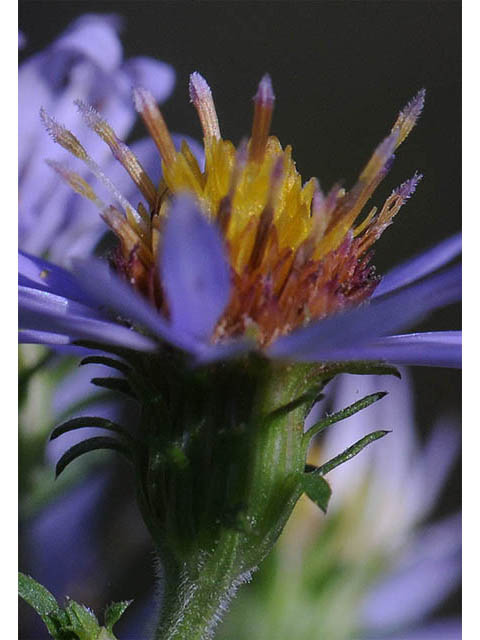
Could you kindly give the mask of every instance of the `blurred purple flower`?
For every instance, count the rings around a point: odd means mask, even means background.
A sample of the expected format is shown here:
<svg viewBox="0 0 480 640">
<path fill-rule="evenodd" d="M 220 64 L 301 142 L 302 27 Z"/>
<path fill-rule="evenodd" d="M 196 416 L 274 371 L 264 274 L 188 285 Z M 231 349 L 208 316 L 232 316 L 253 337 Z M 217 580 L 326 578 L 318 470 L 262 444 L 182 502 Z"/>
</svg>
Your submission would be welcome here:
<svg viewBox="0 0 480 640">
<path fill-rule="evenodd" d="M 46 155 L 63 164 L 68 154 L 59 147 L 52 151 L 39 124 L 39 111 L 42 106 L 55 116 L 79 128 L 89 148 L 103 164 L 111 162 L 108 149 L 80 120 L 72 107 L 74 99 L 82 99 L 100 108 L 122 137 L 128 135 L 137 116 L 131 106 L 131 87 L 140 83 L 150 86 L 158 101 L 164 102 L 171 94 L 175 80 L 175 72 L 169 64 L 144 57 L 137 57 L 124 60 L 121 43 L 118 36 L 120 21 L 117 16 L 86 14 L 76 20 L 47 48 L 29 58 L 19 67 L 19 245 L 25 250 L 40 255 L 47 253 L 58 262 L 65 263 L 70 255 L 84 255 L 91 250 L 104 230 L 104 225 L 84 202 L 72 196 L 71 192 L 58 178 L 45 163 Z M 148 165 L 149 150 L 141 143 L 135 149 Z"/>
<path fill-rule="evenodd" d="M 369 590 L 361 609 L 361 624 L 367 636 L 382 638 L 393 630 L 404 631 L 397 638 L 459 638 L 459 621 L 450 621 L 446 626 L 426 627 L 421 631 L 416 629 L 459 584 L 461 572 L 461 521 L 458 513 L 431 525 L 424 525 L 436 505 L 458 455 L 460 440 L 458 420 L 445 416 L 438 420 L 427 442 L 421 446 L 416 433 L 412 391 L 407 371 L 402 371 L 403 381 L 371 376 L 362 377 L 340 376 L 334 382 L 332 410 L 338 410 L 357 395 L 362 396 L 382 388 L 389 392 L 389 403 L 376 403 L 339 427 L 329 430 L 321 446 L 321 459 L 328 458 L 346 448 L 352 440 L 362 435 L 374 425 L 387 428 L 398 425 L 380 448 L 372 447 L 346 465 L 339 467 L 328 474 L 333 491 L 329 509 L 330 515 L 350 509 L 353 519 L 350 523 L 345 553 L 352 556 L 367 557 L 375 554 L 388 559 L 388 571 L 380 575 Z M 432 634 L 435 627 L 439 635 Z"/>
</svg>

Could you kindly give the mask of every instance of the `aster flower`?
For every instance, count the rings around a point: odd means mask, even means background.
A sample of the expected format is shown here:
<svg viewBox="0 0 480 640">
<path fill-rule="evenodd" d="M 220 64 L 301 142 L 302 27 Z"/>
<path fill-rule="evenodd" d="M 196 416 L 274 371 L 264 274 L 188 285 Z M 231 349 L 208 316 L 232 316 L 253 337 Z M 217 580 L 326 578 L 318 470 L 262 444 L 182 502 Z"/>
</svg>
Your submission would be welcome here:
<svg viewBox="0 0 480 640">
<path fill-rule="evenodd" d="M 219 632 L 219 637 L 242 639 L 255 635 L 267 639 L 326 637 L 330 640 L 387 638 L 402 640 L 435 638 L 453 640 L 461 637 L 459 620 L 428 622 L 428 617 L 459 584 L 461 568 L 461 535 L 459 514 L 452 514 L 433 524 L 425 524 L 439 498 L 458 455 L 460 441 L 457 420 L 444 416 L 438 420 L 425 444 L 421 444 L 416 434 L 412 390 L 407 371 L 402 371 L 402 381 L 391 378 L 339 376 L 328 398 L 311 413 L 306 426 L 313 424 L 325 410 L 339 411 L 356 397 L 367 396 L 382 388 L 389 392 L 389 400 L 377 403 L 335 429 L 326 431 L 322 440 L 315 442 L 309 454 L 309 463 L 316 464 L 336 454 L 374 425 L 383 426 L 398 425 L 382 447 L 369 448 L 349 464 L 335 468 L 329 477 L 332 493 L 327 518 L 322 518 L 316 506 L 306 497 L 300 501 L 270 559 L 262 569 L 250 591 L 243 591 Z"/>
<path fill-rule="evenodd" d="M 385 359 L 393 363 L 459 366 L 461 341 L 457 332 L 390 335 L 422 319 L 432 310 L 459 299 L 459 267 L 436 273 L 460 251 L 460 237 L 454 237 L 389 273 L 380 285 L 368 251 L 415 189 L 421 176 L 416 174 L 392 192 L 379 213 L 375 206 L 360 223 L 355 224 L 369 197 L 391 167 L 394 152 L 412 129 L 423 107 L 424 91 L 420 92 L 399 115 L 388 137 L 378 146 L 354 187 L 347 193 L 337 185 L 325 196 L 314 178 L 302 186 L 288 146 L 284 152 L 276 138 L 268 136 L 274 98 L 268 75 L 261 81 L 256 98 L 251 141 L 237 149 L 222 139 L 210 90 L 199 74 L 192 74 L 190 91 L 204 130 L 205 166 L 203 173 L 186 142 L 178 153 L 152 95 L 142 88 L 135 91 L 135 103 L 161 154 L 164 177 L 157 190 L 139 161 L 94 108 L 78 103 L 86 124 L 104 140 L 132 178 L 148 204 L 134 207 L 118 190 L 73 134 L 43 111 L 43 120 L 53 139 L 78 158 L 103 182 L 117 202 L 107 207 L 80 175 L 52 161 L 51 165 L 77 191 L 98 205 L 102 216 L 121 241 L 114 263 L 127 284 L 98 264 L 77 262 L 74 277 L 30 256 L 21 256 L 21 274 L 26 278 L 21 293 L 23 339 L 33 338 L 47 342 L 87 340 L 139 348 L 155 348 L 155 341 L 166 341 L 207 361 L 247 347 L 238 339 L 246 336 L 269 357 L 311 361 Z M 148 337 L 112 322 L 104 308 L 146 330 Z M 360 304 L 372 297 L 369 306 Z"/>
<path fill-rule="evenodd" d="M 428 626 L 415 629 L 416 625 L 425 625 L 429 616 L 459 584 L 461 572 L 461 526 L 459 513 L 451 514 L 432 524 L 425 524 L 436 506 L 458 456 L 460 446 L 459 417 L 445 415 L 438 417 L 426 442 L 421 444 L 416 432 L 413 402 L 414 393 L 406 371 L 402 371 L 402 382 L 384 379 L 383 385 L 389 393 L 389 403 L 374 405 L 370 411 L 363 412 L 342 429 L 329 431 L 322 446 L 322 457 L 342 449 L 351 439 L 364 432 L 367 422 L 396 425 L 382 456 L 377 448 L 369 448 L 364 455 L 333 471 L 330 477 L 333 492 L 330 507 L 333 519 L 342 509 L 350 509 L 355 520 L 348 538 L 348 547 L 357 546 L 368 554 L 378 554 L 388 559 L 388 569 L 373 582 L 361 604 L 359 622 L 365 636 L 384 635 L 395 630 L 403 639 L 428 634 Z M 331 408 L 333 412 L 345 404 L 346 395 L 370 393 L 379 388 L 380 380 L 369 377 L 354 380 L 341 375 L 335 382 Z M 437 629 L 438 637 L 460 638 L 459 621 L 450 621 L 442 634 L 440 623 Z M 355 500 L 359 500 L 362 508 L 354 510 Z M 352 489 L 354 476 L 356 489 Z M 347 553 L 346 537 L 344 547 Z"/>
<path fill-rule="evenodd" d="M 381 208 L 362 213 L 373 192 L 391 168 L 394 152 L 410 133 L 423 107 L 423 90 L 400 113 L 389 134 L 376 150 L 349 192 L 336 185 L 325 195 L 315 178 L 303 185 L 290 154 L 270 132 L 274 96 L 269 76 L 263 77 L 255 97 L 252 133 L 237 149 L 221 136 L 211 91 L 203 78 L 195 72 L 190 79 L 190 95 L 204 132 L 205 166 L 201 166 L 185 141 L 178 152 L 154 97 L 143 88 L 134 90 L 134 102 L 162 158 L 162 179 L 157 186 L 142 163 L 97 110 L 81 101 L 76 103 L 86 125 L 107 145 L 139 190 L 144 201 L 135 206 L 105 172 L 74 134 L 42 109 L 41 116 L 52 139 L 78 159 L 104 186 L 115 203 L 107 205 L 81 174 L 53 160 L 49 165 L 76 191 L 92 202 L 118 239 L 118 248 L 111 257 L 112 269 L 100 261 L 74 260 L 72 273 L 25 252 L 20 255 L 20 341 L 53 344 L 75 344 L 105 352 L 87 360 L 119 372 L 121 376 L 96 379 L 96 385 L 134 397 L 141 414 L 135 429 L 93 416 L 74 418 L 56 427 L 51 439 L 92 426 L 109 432 L 75 444 L 57 463 L 57 474 L 84 453 L 101 448 L 114 449 L 131 460 L 136 473 L 140 509 L 162 560 L 164 594 L 157 638 L 209 638 L 238 586 L 247 580 L 273 546 L 299 497 L 305 492 L 325 511 L 331 491 L 324 476 L 388 432 L 371 432 L 342 453 L 314 469 L 305 464 L 310 439 L 323 428 L 379 400 L 384 394 L 372 394 L 303 432 L 304 421 L 325 385 L 338 373 L 398 373 L 388 362 L 459 366 L 460 344 L 457 332 L 395 335 L 441 306 L 457 301 L 460 293 L 459 267 L 441 269 L 459 253 L 460 237 L 452 238 L 386 276 L 382 285 L 370 262 L 372 246 L 415 190 L 421 176 L 416 174 L 393 191 Z"/>
<path fill-rule="evenodd" d="M 58 162 L 65 163 L 67 155 L 60 147 L 53 153 L 38 126 L 38 110 L 43 106 L 69 126 L 77 125 L 70 103 L 75 99 L 82 99 L 100 108 L 121 136 L 126 136 L 133 127 L 136 115 L 130 101 L 131 86 L 142 82 L 154 87 L 155 97 L 161 102 L 165 101 L 172 91 L 175 79 L 174 70 L 168 64 L 145 57 L 137 57 L 125 60 L 118 34 L 122 22 L 117 16 L 86 14 L 77 19 L 47 48 L 25 60 L 19 70 L 19 244 L 24 250 L 41 255 L 48 252 L 54 260 L 65 263 L 70 255 L 83 255 L 91 250 L 104 230 L 103 226 L 97 215 L 58 180 L 43 160 L 48 155 Z M 109 163 L 108 152 L 104 150 L 100 141 L 86 127 L 80 126 L 81 134 L 101 164 Z M 151 153 L 143 142 L 135 149 L 150 166 Z M 132 189 L 126 180 L 122 186 L 128 193 Z"/>
</svg>

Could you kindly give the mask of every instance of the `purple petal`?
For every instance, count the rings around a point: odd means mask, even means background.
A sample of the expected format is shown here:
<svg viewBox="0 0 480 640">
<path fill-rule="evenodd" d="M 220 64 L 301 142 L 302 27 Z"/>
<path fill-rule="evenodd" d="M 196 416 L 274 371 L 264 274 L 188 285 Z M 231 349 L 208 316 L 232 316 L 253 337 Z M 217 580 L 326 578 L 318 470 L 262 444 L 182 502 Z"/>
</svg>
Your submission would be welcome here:
<svg viewBox="0 0 480 640">
<path fill-rule="evenodd" d="M 80 485 L 66 492 L 51 502 L 35 516 L 29 524 L 27 547 L 30 551 L 31 559 L 30 570 L 43 584 L 47 584 L 54 593 L 62 595 L 70 589 L 73 581 L 80 583 L 90 578 L 101 564 L 101 555 L 96 536 L 97 529 L 108 480 L 107 473 L 95 473 Z M 72 553 L 72 544 L 74 540 L 76 553 Z M 82 556 L 82 562 L 78 561 L 77 551 Z M 38 634 L 37 639 L 44 636 Z"/>
<path fill-rule="evenodd" d="M 437 423 L 422 452 L 422 456 L 412 468 L 409 473 L 410 482 L 419 488 L 415 491 L 411 491 L 407 497 L 408 502 L 413 515 L 413 519 L 418 521 L 427 517 L 433 509 L 439 498 L 458 455 L 460 447 L 461 433 L 459 417 L 453 416 L 444 416 Z"/>
<path fill-rule="evenodd" d="M 70 344 L 70 338 L 65 335 L 33 330 L 21 330 L 19 333 L 18 340 L 19 344 L 38 344 L 61 345 Z"/>
<path fill-rule="evenodd" d="M 461 252 L 462 244 L 461 234 L 458 233 L 423 253 L 394 268 L 383 278 L 373 295 L 374 298 L 383 295 L 417 280 L 440 268 L 452 260 Z"/>
<path fill-rule="evenodd" d="M 388 640 L 461 640 L 462 636 L 462 625 L 460 619 L 445 619 L 432 623 L 427 626 L 404 632 L 399 635 L 388 635 Z M 370 640 L 368 637 L 363 640 Z M 379 640 L 377 635 L 375 640 Z"/>
<path fill-rule="evenodd" d="M 38 126 L 38 111 L 41 104 L 49 106 L 54 94 L 41 74 L 38 59 L 39 55 L 20 65 L 18 77 L 18 157 L 20 174 L 24 171 L 25 166 L 33 160 L 31 154 L 37 140 L 41 137 L 43 132 Z"/>
<path fill-rule="evenodd" d="M 204 340 L 209 339 L 220 316 L 228 302 L 230 294 L 230 280 L 229 267 L 220 233 L 217 228 L 208 222 L 193 200 L 186 196 L 178 196 L 173 204 L 166 223 L 160 269 L 173 325 L 177 330 Z"/>
<path fill-rule="evenodd" d="M 116 32 L 118 25 L 118 20 L 111 16 L 103 16 L 92 14 L 87 14 L 77 19 L 61 37 L 54 43 L 54 49 L 77 53 L 89 58 L 105 71 L 112 71 L 122 62 L 122 48 Z"/>
<path fill-rule="evenodd" d="M 69 299 L 88 304 L 91 302 L 75 278 L 68 272 L 52 263 L 28 254 L 19 250 L 18 258 L 19 284 L 22 286 L 50 292 L 57 295 L 64 296 Z"/>
<path fill-rule="evenodd" d="M 344 361 L 349 360 L 383 360 L 396 365 L 425 366 L 456 368 L 461 368 L 462 361 L 461 331 L 453 332 L 436 332 L 418 333 L 386 337 L 378 339 L 371 343 L 344 348 L 328 349 L 323 359 Z"/>
<path fill-rule="evenodd" d="M 50 298 L 45 298 L 40 302 L 27 295 L 19 294 L 19 322 L 20 330 L 33 330 L 37 342 L 41 335 L 40 331 L 45 333 L 44 344 L 58 344 L 59 334 L 68 337 L 71 341 L 80 340 L 86 340 L 98 342 L 107 345 L 117 345 L 138 350 L 153 350 L 156 345 L 152 340 L 120 325 L 69 312 L 69 304 L 67 300 L 63 307 L 58 301 Z"/>
<path fill-rule="evenodd" d="M 435 309 L 457 301 L 461 295 L 461 270 L 459 264 L 443 272 L 435 274 L 388 295 L 382 296 L 356 309 L 336 315 L 297 331 L 276 341 L 267 353 L 274 357 L 291 358 L 306 361 L 313 361 L 358 358 L 356 351 L 357 347 L 365 347 L 375 339 L 411 325 L 417 323 Z"/>
<path fill-rule="evenodd" d="M 99 261 L 89 261 L 77 259 L 73 261 L 75 271 L 84 285 L 86 290 L 97 303 L 103 307 L 112 309 L 121 316 L 132 322 L 137 323 L 147 328 L 155 335 L 166 341 L 186 350 L 195 353 L 199 347 L 198 343 L 190 337 L 170 326 L 157 310 L 152 307 L 146 300 L 129 285 L 117 276 L 103 263 Z"/>
<path fill-rule="evenodd" d="M 321 455 L 323 461 L 336 455 L 373 429 L 387 428 L 393 431 L 380 447 L 370 447 L 347 464 L 339 466 L 329 474 L 333 492 L 329 509 L 335 510 L 342 509 L 352 494 L 352 487 L 363 487 L 361 494 L 363 519 L 365 524 L 374 518 L 376 525 L 371 535 L 372 542 L 381 545 L 395 544 L 395 539 L 404 537 L 404 522 L 409 519 L 404 509 L 400 507 L 402 494 L 418 490 L 417 485 L 411 485 L 410 471 L 413 461 L 418 461 L 419 449 L 414 426 L 413 390 L 409 374 L 405 370 L 400 381 L 392 376 L 355 376 L 344 374 L 337 377 L 333 383 L 330 411 L 338 411 L 363 396 L 382 390 L 387 391 L 389 396 L 341 423 L 343 428 L 327 430 L 322 444 Z"/>
<path fill-rule="evenodd" d="M 172 92 L 175 84 L 175 73 L 173 68 L 169 64 L 146 57 L 135 57 L 127 61 L 122 68 L 128 76 L 131 87 L 141 86 L 149 89 L 159 103 L 164 102 Z"/>
<path fill-rule="evenodd" d="M 462 367 L 462 331 L 447 331 L 445 332 L 429 332 L 392 336 L 380 339 L 365 348 L 364 359 L 382 359 L 397 365 L 413 365 L 458 368 Z M 359 348 L 360 358 L 364 349 Z"/>
<path fill-rule="evenodd" d="M 42 309 L 49 313 L 53 313 L 57 315 L 72 315 L 83 316 L 89 318 L 99 318 L 100 314 L 97 310 L 64 296 L 58 295 L 50 291 L 30 287 L 18 286 L 19 302 L 21 310 L 32 303 L 37 309 Z"/>
<path fill-rule="evenodd" d="M 364 605 L 364 620 L 369 629 L 379 632 L 412 623 L 426 616 L 458 585 L 461 571 L 460 549 L 461 543 L 461 534 L 459 517 L 454 516 L 432 527 L 422 536 L 417 538 L 406 562 L 372 590 Z"/>
<path fill-rule="evenodd" d="M 101 139 L 81 122 L 71 102 L 79 98 L 97 107 L 105 118 L 121 138 L 128 134 L 136 118 L 130 96 L 134 76 L 150 78 L 155 92 L 165 98 L 171 89 L 173 72 L 168 65 L 145 58 L 135 59 L 122 64 L 122 48 L 118 37 L 119 19 L 114 16 L 92 14 L 80 17 L 49 47 L 22 63 L 19 73 L 19 162 L 20 188 L 19 243 L 22 248 L 38 255 L 48 253 L 64 264 L 66 257 L 88 253 L 104 228 L 101 224 L 93 228 L 99 214 L 90 206 L 86 216 L 77 203 L 81 200 L 63 185 L 44 162 L 46 156 L 65 164 L 69 155 L 50 141 L 39 124 L 38 114 L 41 105 L 75 133 L 99 164 L 103 167 L 110 157 L 110 151 Z M 75 239 L 75 246 L 73 254 L 68 236 L 71 229 Z M 62 248 L 68 247 L 64 256 L 58 248 L 60 238 Z M 88 233 L 87 243 L 81 242 L 84 230 Z M 81 169 L 80 174 L 85 178 L 88 171 Z"/>
</svg>

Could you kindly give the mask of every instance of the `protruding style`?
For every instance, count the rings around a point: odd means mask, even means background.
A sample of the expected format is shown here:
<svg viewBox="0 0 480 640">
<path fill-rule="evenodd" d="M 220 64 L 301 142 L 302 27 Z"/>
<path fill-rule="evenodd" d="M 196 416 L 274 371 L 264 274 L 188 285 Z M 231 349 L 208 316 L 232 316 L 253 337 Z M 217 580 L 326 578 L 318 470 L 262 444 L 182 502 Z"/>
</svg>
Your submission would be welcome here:
<svg viewBox="0 0 480 640">
<path fill-rule="evenodd" d="M 40 110 L 40 116 L 45 127 L 52 139 L 66 150 L 76 157 L 84 161 L 88 158 L 87 152 L 75 136 L 65 127 L 59 123 L 44 110 L 43 106 Z"/>
<path fill-rule="evenodd" d="M 44 108 L 41 108 L 40 114 L 47 130 L 55 142 L 79 159 L 83 161 L 90 171 L 101 181 L 117 202 L 124 210 L 127 217 L 132 219 L 134 225 L 145 234 L 146 228 L 146 222 L 139 213 L 120 192 L 110 179 L 101 169 L 95 161 L 86 151 L 74 135 L 69 130 L 47 114 Z M 70 182 L 65 173 L 62 177 Z M 75 180 L 71 175 L 70 179 Z M 76 189 L 78 193 L 82 193 Z M 59 171 L 54 167 L 57 172 Z"/>
<path fill-rule="evenodd" d="M 52 160 L 47 159 L 46 162 L 75 192 L 90 200 L 101 212 L 106 207 L 105 203 L 97 196 L 90 184 L 86 181 L 77 173 L 65 167 L 62 163 Z"/>
<path fill-rule="evenodd" d="M 197 111 L 200 120 L 205 139 L 211 138 L 220 139 L 221 136 L 218 119 L 211 90 L 208 84 L 201 74 L 197 72 L 193 72 L 190 77 L 189 84 L 189 91 L 190 99 Z"/>
<path fill-rule="evenodd" d="M 80 100 L 76 100 L 75 103 L 85 123 L 91 129 L 107 144 L 115 158 L 120 162 L 151 206 L 155 203 L 156 193 L 156 188 L 139 161 L 135 155 L 125 143 L 119 139 L 112 127 L 107 123 L 93 107 Z"/>
<path fill-rule="evenodd" d="M 265 74 L 259 84 L 257 92 L 254 98 L 254 114 L 249 156 L 250 160 L 260 163 L 263 159 L 264 154 L 269 134 L 275 99 L 271 79 L 269 74 Z"/>
<path fill-rule="evenodd" d="M 415 125 L 422 112 L 424 105 L 426 91 L 423 87 L 407 104 L 403 110 L 400 113 L 391 131 L 398 129 L 399 134 L 396 146 L 397 147 L 405 140 Z"/>
<path fill-rule="evenodd" d="M 276 200 L 280 191 L 284 174 L 284 161 L 281 155 L 274 163 L 271 173 L 269 194 L 267 203 L 262 212 L 259 218 L 256 233 L 255 240 L 250 257 L 249 264 L 252 270 L 261 266 L 270 238 L 270 233 L 274 218 Z"/>
<path fill-rule="evenodd" d="M 133 97 L 136 110 L 140 114 L 166 165 L 173 164 L 176 152 L 169 130 L 153 96 L 148 90 L 139 87 L 133 90 Z"/>
</svg>

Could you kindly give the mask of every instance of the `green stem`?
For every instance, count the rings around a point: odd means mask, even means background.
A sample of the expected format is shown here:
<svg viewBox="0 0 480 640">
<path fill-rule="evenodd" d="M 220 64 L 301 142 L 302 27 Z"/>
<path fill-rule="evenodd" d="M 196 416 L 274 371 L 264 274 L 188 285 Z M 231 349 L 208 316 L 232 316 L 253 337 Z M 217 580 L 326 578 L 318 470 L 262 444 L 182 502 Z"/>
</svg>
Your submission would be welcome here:
<svg viewBox="0 0 480 640">
<path fill-rule="evenodd" d="M 213 637 L 215 627 L 226 609 L 238 586 L 249 578 L 251 572 L 247 570 L 242 573 L 244 561 L 242 549 L 244 540 L 242 534 L 229 531 L 224 535 L 213 554 L 200 566 L 185 566 L 174 573 L 167 570 L 165 578 L 165 591 L 161 619 L 155 636 L 156 640 L 207 640 Z M 201 564 L 201 558 L 197 558 L 197 562 Z"/>
<path fill-rule="evenodd" d="M 246 435 L 248 447 L 238 449 L 237 465 L 243 469 L 244 477 L 243 505 L 234 521 L 211 530 L 197 545 L 194 541 L 189 548 L 183 545 L 183 552 L 169 553 L 169 543 L 161 544 L 161 558 L 165 572 L 164 579 L 163 607 L 155 638 L 159 640 L 207 640 L 213 637 L 214 630 L 228 606 L 239 585 L 245 582 L 272 548 L 302 492 L 300 477 L 306 464 L 303 443 L 303 425 L 310 397 L 306 397 L 304 404 L 295 402 L 312 383 L 304 369 L 269 365 L 261 375 L 252 407 Z M 289 404 L 291 408 L 287 412 L 278 409 Z"/>
</svg>

